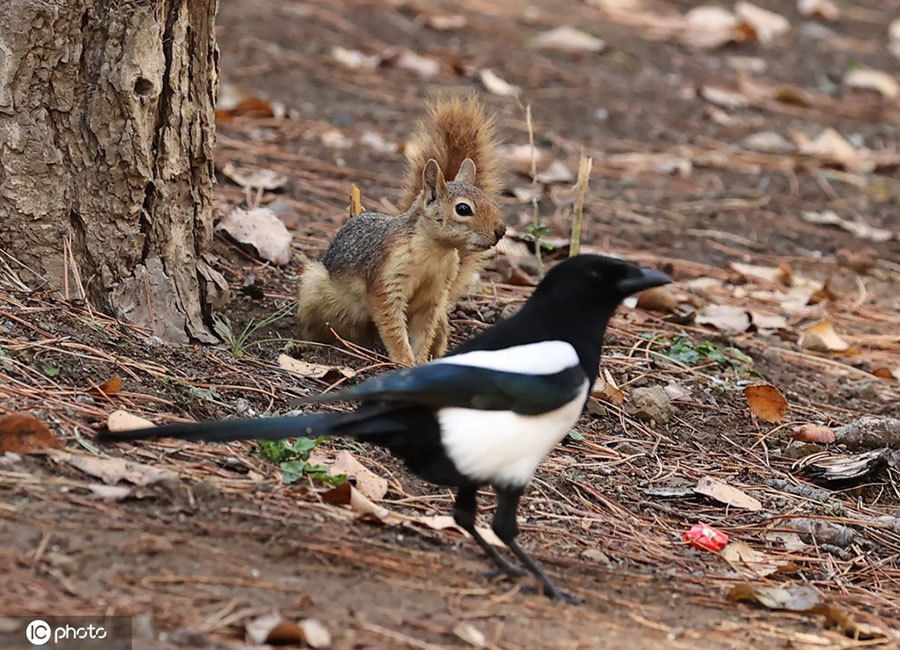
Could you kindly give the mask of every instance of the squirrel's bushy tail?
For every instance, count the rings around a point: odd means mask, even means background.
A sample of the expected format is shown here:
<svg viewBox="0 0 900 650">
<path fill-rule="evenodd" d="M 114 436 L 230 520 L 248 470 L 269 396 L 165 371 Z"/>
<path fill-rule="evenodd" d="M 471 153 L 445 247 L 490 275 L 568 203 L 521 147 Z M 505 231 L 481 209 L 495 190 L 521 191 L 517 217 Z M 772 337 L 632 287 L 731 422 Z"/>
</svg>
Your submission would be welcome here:
<svg viewBox="0 0 900 650">
<path fill-rule="evenodd" d="M 452 180 L 458 172 L 460 165 L 465 158 L 472 158 L 476 167 L 475 185 L 490 197 L 495 197 L 500 191 L 500 173 L 497 159 L 493 117 L 486 115 L 483 102 L 475 95 L 431 99 L 428 103 L 428 116 L 421 121 L 415 135 L 406 148 L 407 168 L 401 207 L 405 209 L 411 205 L 421 189 L 423 171 L 428 159 L 435 159 L 447 180 Z"/>
</svg>

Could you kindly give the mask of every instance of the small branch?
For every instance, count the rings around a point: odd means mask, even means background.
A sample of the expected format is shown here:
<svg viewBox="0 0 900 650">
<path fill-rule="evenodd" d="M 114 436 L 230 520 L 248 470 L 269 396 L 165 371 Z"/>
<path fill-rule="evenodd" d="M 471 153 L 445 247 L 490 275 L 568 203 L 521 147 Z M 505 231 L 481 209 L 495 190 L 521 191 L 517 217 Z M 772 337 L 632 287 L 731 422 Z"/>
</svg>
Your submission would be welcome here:
<svg viewBox="0 0 900 650">
<path fill-rule="evenodd" d="M 843 444 L 850 449 L 871 449 L 888 447 L 894 449 L 900 449 L 900 418 L 881 418 L 866 416 L 852 423 L 834 429 L 836 443 Z"/>
<path fill-rule="evenodd" d="M 570 257 L 578 254 L 580 249 L 580 241 L 582 228 L 584 203 L 588 189 L 590 175 L 592 168 L 592 158 L 586 157 L 582 154 L 579 161 L 579 170 L 576 185 L 576 198 L 574 208 L 574 221 L 571 235 L 570 250 Z"/>
</svg>

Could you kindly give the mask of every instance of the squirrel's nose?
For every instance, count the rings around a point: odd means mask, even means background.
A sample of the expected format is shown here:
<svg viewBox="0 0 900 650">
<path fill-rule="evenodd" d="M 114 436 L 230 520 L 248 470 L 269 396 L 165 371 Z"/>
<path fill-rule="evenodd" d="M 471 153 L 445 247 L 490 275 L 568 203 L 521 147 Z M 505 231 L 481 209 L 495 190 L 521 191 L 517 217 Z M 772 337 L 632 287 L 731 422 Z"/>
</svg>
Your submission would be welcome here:
<svg viewBox="0 0 900 650">
<path fill-rule="evenodd" d="M 504 236 L 506 232 L 506 226 L 502 223 L 494 229 L 495 242 L 499 242 Z"/>
</svg>

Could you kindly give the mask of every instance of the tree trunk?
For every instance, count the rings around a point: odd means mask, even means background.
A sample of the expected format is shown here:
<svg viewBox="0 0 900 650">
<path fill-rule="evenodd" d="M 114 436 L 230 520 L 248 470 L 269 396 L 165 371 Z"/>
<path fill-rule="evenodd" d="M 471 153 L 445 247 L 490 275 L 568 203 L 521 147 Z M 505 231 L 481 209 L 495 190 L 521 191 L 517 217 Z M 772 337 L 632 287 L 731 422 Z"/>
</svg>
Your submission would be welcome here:
<svg viewBox="0 0 900 650">
<path fill-rule="evenodd" d="M 0 5 L 0 250 L 20 263 L 20 270 L 58 288 L 68 299 L 86 299 L 95 307 L 148 329 L 168 341 L 214 340 L 206 326 L 211 305 L 227 298 L 227 288 L 222 277 L 210 267 L 205 256 L 212 240 L 214 114 L 218 53 L 213 29 L 218 0 L 1 0 Z"/>
</svg>

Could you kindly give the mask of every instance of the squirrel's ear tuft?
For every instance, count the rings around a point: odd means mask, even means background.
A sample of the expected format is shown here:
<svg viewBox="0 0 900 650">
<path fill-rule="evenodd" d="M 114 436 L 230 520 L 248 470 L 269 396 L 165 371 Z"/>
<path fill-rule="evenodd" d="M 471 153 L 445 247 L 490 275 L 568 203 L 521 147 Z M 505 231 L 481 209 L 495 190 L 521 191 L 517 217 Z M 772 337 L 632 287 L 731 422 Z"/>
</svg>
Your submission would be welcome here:
<svg viewBox="0 0 900 650">
<path fill-rule="evenodd" d="M 474 162 L 471 158 L 467 158 L 462 161 L 454 181 L 462 181 L 474 184 L 476 171 L 476 166 Z"/>
<path fill-rule="evenodd" d="M 429 159 L 423 171 L 423 190 L 426 203 L 429 203 L 437 199 L 445 190 L 445 180 L 442 172 L 436 160 L 434 159 Z"/>
</svg>

